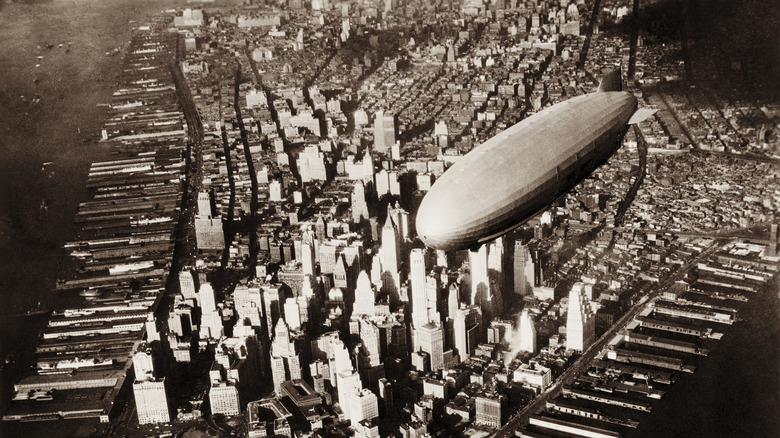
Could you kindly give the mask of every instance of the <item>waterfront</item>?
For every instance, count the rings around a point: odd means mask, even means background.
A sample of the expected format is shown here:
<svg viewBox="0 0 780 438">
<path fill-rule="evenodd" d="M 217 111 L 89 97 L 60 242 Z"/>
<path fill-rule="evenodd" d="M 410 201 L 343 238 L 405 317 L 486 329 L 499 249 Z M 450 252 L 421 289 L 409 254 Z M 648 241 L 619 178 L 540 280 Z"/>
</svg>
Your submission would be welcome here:
<svg viewBox="0 0 780 438">
<path fill-rule="evenodd" d="M 115 74 L 120 66 L 121 52 L 107 57 L 106 53 L 122 47 L 128 42 L 132 24 L 163 7 L 159 2 L 143 1 L 138 2 L 78 0 L 24 5 L 9 3 L 0 8 L 0 102 L 0 150 L 4 156 L 0 166 L 2 195 L 0 201 L 0 315 L 21 313 L 41 302 L 55 308 L 83 300 L 76 293 L 58 294 L 53 292 L 56 279 L 71 266 L 62 244 L 76 233 L 77 227 L 73 220 L 79 203 L 87 198 L 85 183 L 89 164 L 107 156 L 107 148 L 95 142 L 106 114 L 105 106 L 116 86 Z M 46 319 L 40 317 L 0 318 L 0 356 L 4 359 L 12 352 L 17 365 L 24 364 L 36 342 L 36 335 Z M 5 410 L 14 373 L 3 370 L 0 410 Z"/>
<path fill-rule="evenodd" d="M 708 357 L 698 362 L 696 373 L 681 376 L 671 387 L 657 407 L 631 436 L 642 438 L 671 437 L 725 437 L 730 436 L 775 437 L 780 429 L 780 350 L 780 303 L 778 277 L 739 311 L 742 320 L 727 329 L 724 337 L 716 345 Z"/>
</svg>

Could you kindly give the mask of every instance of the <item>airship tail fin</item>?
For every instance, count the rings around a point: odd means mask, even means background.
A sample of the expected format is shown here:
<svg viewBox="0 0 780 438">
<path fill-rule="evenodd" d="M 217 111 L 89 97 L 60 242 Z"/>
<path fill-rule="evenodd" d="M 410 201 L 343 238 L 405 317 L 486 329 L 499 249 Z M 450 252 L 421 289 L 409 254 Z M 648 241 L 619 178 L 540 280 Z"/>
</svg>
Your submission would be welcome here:
<svg viewBox="0 0 780 438">
<path fill-rule="evenodd" d="M 597 91 L 601 92 L 622 91 L 622 85 L 621 70 L 620 68 L 616 68 L 603 76 L 600 83 Z"/>
<path fill-rule="evenodd" d="M 657 109 L 645 108 L 640 108 L 634 113 L 628 122 L 628 124 L 636 124 L 641 122 L 645 120 L 657 112 Z"/>
</svg>

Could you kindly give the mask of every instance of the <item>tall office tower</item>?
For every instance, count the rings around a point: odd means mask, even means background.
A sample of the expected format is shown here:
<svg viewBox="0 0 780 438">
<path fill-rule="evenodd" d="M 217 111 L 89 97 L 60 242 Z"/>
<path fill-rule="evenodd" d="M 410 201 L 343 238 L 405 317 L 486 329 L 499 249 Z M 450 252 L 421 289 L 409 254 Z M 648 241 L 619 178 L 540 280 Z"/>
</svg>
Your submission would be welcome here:
<svg viewBox="0 0 780 438">
<path fill-rule="evenodd" d="M 152 376 L 154 373 L 153 359 L 150 350 L 146 350 L 142 348 L 133 355 L 133 364 L 136 380 L 142 380 Z"/>
<path fill-rule="evenodd" d="M 449 287 L 448 292 L 448 318 L 454 318 L 459 310 L 460 303 L 459 296 L 460 292 L 458 287 L 456 283 L 452 283 Z"/>
<path fill-rule="evenodd" d="M 233 296 L 234 306 L 238 319 L 249 321 L 249 325 L 257 327 L 262 326 L 262 309 L 263 305 L 261 292 L 259 287 L 240 284 L 234 288 Z"/>
<path fill-rule="evenodd" d="M 315 281 L 317 281 L 314 276 L 305 275 L 304 280 L 301 291 L 301 296 L 306 298 L 307 300 L 311 300 L 315 294 L 314 289 L 315 285 L 319 291 L 320 284 Z"/>
<path fill-rule="evenodd" d="M 466 361 L 470 356 L 470 352 L 468 346 L 466 316 L 462 310 L 458 309 L 451 317 L 452 323 L 452 343 L 459 357 L 460 361 Z"/>
<path fill-rule="evenodd" d="M 133 363 L 135 378 L 133 385 L 133 391 L 136 403 L 139 424 L 161 423 L 170 421 L 169 409 L 165 387 L 164 379 L 156 379 L 154 376 L 154 367 L 150 350 L 141 349 L 133 355 Z"/>
<path fill-rule="evenodd" d="M 534 270 L 534 264 L 531 255 L 530 249 L 519 240 L 515 241 L 513 262 L 514 272 L 514 293 L 523 296 L 529 295 L 533 293 Z"/>
<path fill-rule="evenodd" d="M 301 245 L 301 255 L 300 257 L 302 265 L 302 269 L 304 276 L 314 277 L 315 273 L 315 260 L 313 248 L 311 242 L 303 241 Z"/>
<path fill-rule="evenodd" d="M 262 294 L 265 311 L 266 324 L 268 333 L 274 333 L 274 328 L 281 315 L 281 308 L 282 306 L 281 301 L 284 297 L 284 293 L 280 289 L 280 285 L 263 285 L 262 290 Z"/>
<path fill-rule="evenodd" d="M 438 301 L 439 284 L 437 277 L 433 275 L 426 276 L 425 287 L 427 314 L 428 321 L 433 322 L 441 322 L 441 317 L 437 309 Z"/>
<path fill-rule="evenodd" d="M 392 296 L 397 296 L 400 288 L 400 275 L 399 270 L 400 258 L 400 250 L 398 242 L 398 231 L 389 214 L 382 230 L 382 238 L 380 252 L 382 290 Z"/>
<path fill-rule="evenodd" d="M 138 424 L 165 423 L 170 421 L 170 416 L 165 387 L 164 378 L 157 380 L 151 378 L 149 379 L 140 381 L 136 380 L 133 384 L 133 390 L 138 418 Z"/>
<path fill-rule="evenodd" d="M 351 197 L 352 222 L 358 223 L 362 220 L 367 220 L 369 217 L 368 206 L 366 202 L 365 191 L 364 185 L 362 181 L 356 181 Z"/>
<path fill-rule="evenodd" d="M 348 288 L 347 269 L 344 261 L 344 257 L 340 254 L 336 254 L 336 262 L 333 269 L 333 275 L 334 281 L 333 286 L 337 288 L 346 289 Z"/>
<path fill-rule="evenodd" d="M 355 426 L 360 422 L 364 420 L 371 420 L 379 416 L 378 404 L 378 400 L 375 394 L 370 389 L 361 389 L 360 391 L 350 394 L 349 407 L 349 412 L 345 412 L 350 420 L 352 425 Z"/>
<path fill-rule="evenodd" d="M 412 303 L 412 322 L 415 329 L 418 329 L 429 322 L 428 315 L 428 305 L 426 297 L 425 282 L 426 277 L 425 258 L 425 254 L 424 249 L 414 248 L 410 254 L 410 276 Z"/>
<path fill-rule="evenodd" d="M 503 270 L 503 256 L 504 252 L 503 237 L 499 237 L 489 244 L 488 251 L 488 271 L 495 271 L 500 274 Z"/>
<path fill-rule="evenodd" d="M 410 238 L 409 213 L 400 206 L 396 200 L 395 206 L 388 205 L 388 216 L 392 217 L 393 222 L 397 228 L 397 237 L 399 242 L 404 242 Z"/>
<path fill-rule="evenodd" d="M 382 229 L 381 248 L 381 264 L 384 271 L 394 272 L 392 273 L 398 272 L 399 259 L 398 236 L 398 230 L 397 226 L 393 221 L 392 217 L 389 214 Z"/>
<path fill-rule="evenodd" d="M 476 305 L 465 306 L 459 309 L 452 318 L 453 322 L 452 344 L 457 351 L 461 361 L 468 359 L 482 340 L 482 310 L 480 306 Z"/>
<path fill-rule="evenodd" d="M 482 306 L 484 311 L 490 311 L 491 301 L 492 297 L 488 273 L 488 259 L 487 255 L 488 249 L 488 245 L 483 244 L 476 250 L 469 250 L 469 256 L 471 275 L 471 303 Z"/>
<path fill-rule="evenodd" d="M 336 378 L 337 384 L 337 393 L 339 402 L 342 412 L 348 415 L 350 411 L 350 407 L 351 395 L 358 393 L 363 389 L 359 374 L 353 370 L 348 371 L 343 371 L 338 373 Z"/>
<path fill-rule="evenodd" d="M 334 386 L 338 386 L 338 381 L 337 374 L 344 372 L 350 372 L 355 369 L 350 354 L 350 353 L 345 344 L 339 338 L 331 345 L 328 357 L 329 368 L 331 373 L 330 380 Z"/>
<path fill-rule="evenodd" d="M 299 312 L 299 320 L 301 325 L 309 321 L 309 303 L 311 294 L 302 294 L 296 298 L 297 307 Z"/>
<path fill-rule="evenodd" d="M 328 178 L 324 155 L 319 149 L 317 145 L 312 145 L 306 147 L 298 156 L 297 163 L 302 183 L 305 183 L 317 180 L 318 181 L 326 181 Z"/>
<path fill-rule="evenodd" d="M 315 232 L 316 238 L 319 244 L 322 244 L 323 241 L 327 239 L 327 225 L 324 220 L 322 216 L 318 216 L 318 217 L 315 223 Z"/>
<path fill-rule="evenodd" d="M 197 291 L 194 279 L 192 273 L 189 269 L 184 269 L 179 272 L 178 278 L 179 280 L 180 292 L 185 299 L 197 299 Z"/>
<path fill-rule="evenodd" d="M 378 253 L 373 255 L 371 265 L 371 270 L 370 275 L 372 283 L 379 289 L 382 285 L 382 273 L 383 271 L 381 263 L 381 254 Z"/>
<path fill-rule="evenodd" d="M 436 266 L 438 266 L 446 268 L 448 267 L 447 256 L 445 251 L 440 250 L 436 250 Z"/>
<path fill-rule="evenodd" d="M 385 195 L 390 193 L 390 186 L 388 176 L 388 172 L 383 168 L 378 171 L 374 176 L 375 184 L 375 189 L 377 193 L 377 197 L 380 198 Z"/>
<path fill-rule="evenodd" d="M 380 330 L 372 321 L 365 319 L 359 320 L 360 330 L 360 339 L 362 343 L 362 347 L 361 352 L 364 358 L 365 364 L 369 367 L 373 367 L 381 365 L 380 334 Z"/>
<path fill-rule="evenodd" d="M 338 382 L 337 375 L 342 372 L 351 372 L 354 368 L 350 354 L 342 340 L 339 337 L 339 333 L 334 331 L 322 335 L 318 338 L 310 342 L 311 348 L 312 358 L 327 361 L 327 369 L 324 377 L 329 380 L 333 386 L 337 386 Z"/>
<path fill-rule="evenodd" d="M 285 301 L 284 306 L 284 320 L 288 325 L 291 330 L 299 330 L 301 326 L 301 319 L 299 306 L 297 298 L 292 297 L 288 297 Z"/>
<path fill-rule="evenodd" d="M 531 353 L 536 353 L 536 332 L 534 324 L 529 312 L 528 309 L 524 309 L 520 317 L 518 330 L 520 338 L 519 347 L 520 351 L 530 352 Z"/>
<path fill-rule="evenodd" d="M 147 315 L 147 319 L 145 323 L 146 334 L 147 338 L 147 342 L 159 341 L 160 339 L 159 331 L 157 329 L 156 321 L 153 313 L 151 312 Z"/>
<path fill-rule="evenodd" d="M 583 283 L 575 283 L 569 294 L 569 299 L 566 332 L 566 348 L 571 350 L 580 351 L 584 351 L 595 341 L 595 317 Z"/>
<path fill-rule="evenodd" d="M 778 224 L 774 223 L 770 225 L 770 232 L 769 245 L 766 251 L 767 255 L 771 257 L 776 257 L 778 254 L 777 245 L 778 247 Z"/>
<path fill-rule="evenodd" d="M 539 258 L 539 251 L 535 250 L 532 254 L 533 276 L 533 287 L 539 287 L 543 285 L 544 279 L 544 273 L 542 268 L 542 264 Z"/>
<path fill-rule="evenodd" d="M 390 147 L 396 142 L 396 120 L 393 114 L 384 114 L 384 112 L 380 110 L 375 113 L 374 126 L 374 150 L 384 154 L 388 152 Z"/>
<path fill-rule="evenodd" d="M 428 323 L 417 329 L 415 333 L 418 344 L 416 348 L 428 354 L 430 358 L 431 370 L 438 370 L 443 368 L 444 364 L 444 330 L 441 324 Z"/>
<path fill-rule="evenodd" d="M 213 288 L 210 283 L 204 283 L 200 288 L 198 295 L 199 303 L 201 310 L 203 313 L 215 311 L 216 309 L 216 305 L 215 296 Z"/>
<path fill-rule="evenodd" d="M 208 392 L 210 406 L 212 415 L 221 414 L 231 416 L 240 414 L 240 402 L 238 389 L 234 381 L 213 381 Z"/>
<path fill-rule="evenodd" d="M 223 326 L 221 317 L 216 307 L 214 291 L 212 287 L 208 282 L 201 285 L 199 293 L 199 299 L 201 310 L 201 315 L 200 336 L 206 338 L 219 339 L 223 333 Z"/>
<path fill-rule="evenodd" d="M 358 277 L 355 292 L 355 303 L 354 301 L 352 316 L 358 316 L 365 315 L 370 316 L 374 316 L 375 312 L 375 304 L 376 298 L 374 290 L 368 275 L 365 271 L 361 271 Z"/>
<path fill-rule="evenodd" d="M 301 371 L 300 358 L 296 351 L 295 344 L 290 339 L 288 327 L 284 320 L 279 320 L 275 328 L 274 335 L 270 350 L 272 374 L 275 392 L 280 395 L 280 384 L 286 380 L 301 379 Z"/>
<path fill-rule="evenodd" d="M 398 177 L 398 172 L 394 171 L 390 171 L 388 174 L 388 178 L 389 190 L 391 195 L 400 196 L 400 183 Z"/>
</svg>

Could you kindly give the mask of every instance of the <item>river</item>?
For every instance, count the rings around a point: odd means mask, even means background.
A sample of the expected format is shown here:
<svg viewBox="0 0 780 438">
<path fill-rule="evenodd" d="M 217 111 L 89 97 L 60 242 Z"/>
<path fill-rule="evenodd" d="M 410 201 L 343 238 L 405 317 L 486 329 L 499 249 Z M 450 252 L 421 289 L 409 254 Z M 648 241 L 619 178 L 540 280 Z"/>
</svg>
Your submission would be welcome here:
<svg viewBox="0 0 780 438">
<path fill-rule="evenodd" d="M 633 437 L 642 438 L 676 437 L 705 438 L 730 437 L 776 438 L 780 435 L 780 317 L 780 279 L 776 278 L 773 285 L 752 298 L 750 302 L 740 308 L 739 316 L 744 319 L 725 329 L 725 336 L 713 346 L 710 355 L 697 361 L 697 368 L 694 374 L 684 374 L 670 386 L 669 390 L 651 414 L 644 418 Z"/>
<path fill-rule="evenodd" d="M 0 3 L 0 155 L 0 295 L 0 358 L 5 359 L 11 352 L 20 364 L 29 358 L 39 330 L 47 320 L 41 317 L 8 318 L 2 316 L 26 311 L 40 302 L 57 308 L 78 301 L 79 296 L 54 293 L 54 282 L 72 265 L 62 245 L 66 241 L 75 238 L 78 230 L 73 221 L 79 203 L 88 199 L 85 183 L 90 163 L 108 157 L 106 146 L 91 140 L 98 137 L 106 112 L 105 106 L 117 84 L 116 75 L 121 65 L 121 50 L 110 57 L 105 53 L 124 46 L 130 39 L 131 29 L 145 18 L 167 6 L 174 6 L 184 1 L 130 0 L 56 0 L 47 2 Z M 0 380 L 0 412 L 4 412 L 17 369 L 5 369 Z"/>
</svg>

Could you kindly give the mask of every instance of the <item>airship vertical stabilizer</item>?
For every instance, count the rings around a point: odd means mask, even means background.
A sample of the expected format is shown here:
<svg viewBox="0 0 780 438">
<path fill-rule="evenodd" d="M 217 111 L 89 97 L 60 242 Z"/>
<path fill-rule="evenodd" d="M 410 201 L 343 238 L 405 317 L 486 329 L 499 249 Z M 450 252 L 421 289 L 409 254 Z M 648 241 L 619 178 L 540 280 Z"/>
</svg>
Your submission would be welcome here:
<svg viewBox="0 0 780 438">
<path fill-rule="evenodd" d="M 611 71 L 604 76 L 601 81 L 598 88 L 598 92 L 605 92 L 622 91 L 622 86 L 621 69 L 618 68 Z"/>
</svg>

